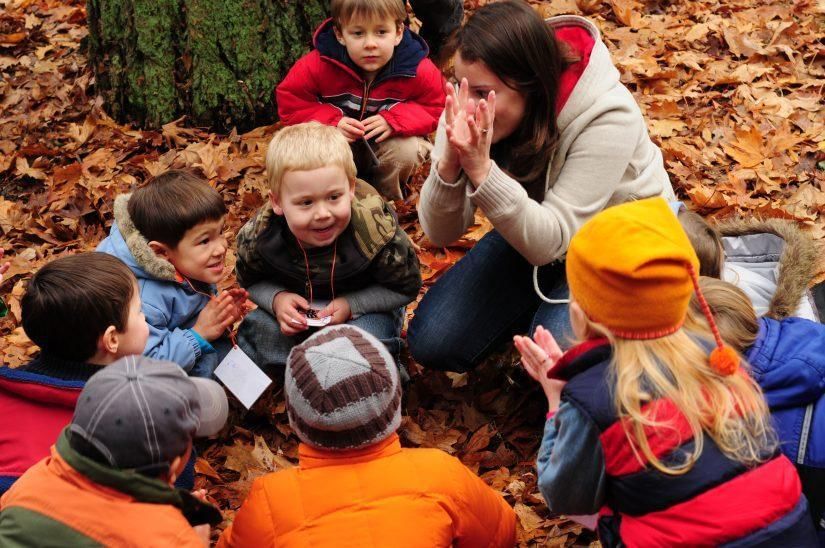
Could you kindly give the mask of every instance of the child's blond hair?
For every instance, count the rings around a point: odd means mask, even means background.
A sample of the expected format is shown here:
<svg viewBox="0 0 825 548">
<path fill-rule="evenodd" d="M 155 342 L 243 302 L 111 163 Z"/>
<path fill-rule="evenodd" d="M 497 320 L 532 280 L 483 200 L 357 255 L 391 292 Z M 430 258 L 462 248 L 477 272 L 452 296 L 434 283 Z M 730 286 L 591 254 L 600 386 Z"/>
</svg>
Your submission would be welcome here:
<svg viewBox="0 0 825 548">
<path fill-rule="evenodd" d="M 351 149 L 346 139 L 335 127 L 324 125 L 318 122 L 309 122 L 283 128 L 275 134 L 269 144 L 266 156 L 266 177 L 270 190 L 274 195 L 278 196 L 284 175 L 291 171 L 308 171 L 328 166 L 339 166 L 345 173 L 352 188 L 356 180 L 356 170 Z"/>
<path fill-rule="evenodd" d="M 606 337 L 613 347 L 610 376 L 615 387 L 614 400 L 619 419 L 626 422 L 625 432 L 637 458 L 643 463 L 649 463 L 658 470 L 671 475 L 679 475 L 690 471 L 702 453 L 705 434 L 709 436 L 726 456 L 749 466 L 768 459 L 776 445 L 775 435 L 771 426 L 768 408 L 760 388 L 747 372 L 745 362 L 741 362 L 742 370 L 732 375 L 720 375 L 709 365 L 707 349 L 683 329 L 664 337 L 646 340 L 623 339 L 615 337 L 601 324 L 587 320 L 585 331 L 589 337 Z M 694 441 L 694 449 L 679 465 L 667 466 L 651 449 L 645 430 L 679 430 L 672 421 L 656 419 L 645 406 L 648 402 L 665 398 L 675 405 L 690 425 Z"/>
<path fill-rule="evenodd" d="M 711 311 L 723 340 L 740 353 L 752 346 L 758 336 L 759 324 L 757 316 L 750 300 L 744 291 L 732 284 L 719 279 L 702 276 L 699 282 L 700 288 Z M 691 300 L 687 324 L 690 328 L 710 333 L 710 329 L 702 312 L 700 303 L 694 294 Z"/>
<path fill-rule="evenodd" d="M 354 19 L 359 19 L 369 21 L 377 19 L 393 19 L 397 25 L 402 25 L 407 16 L 405 3 L 401 0 L 332 0 L 330 4 L 330 11 L 333 23 L 339 30 Z"/>
</svg>

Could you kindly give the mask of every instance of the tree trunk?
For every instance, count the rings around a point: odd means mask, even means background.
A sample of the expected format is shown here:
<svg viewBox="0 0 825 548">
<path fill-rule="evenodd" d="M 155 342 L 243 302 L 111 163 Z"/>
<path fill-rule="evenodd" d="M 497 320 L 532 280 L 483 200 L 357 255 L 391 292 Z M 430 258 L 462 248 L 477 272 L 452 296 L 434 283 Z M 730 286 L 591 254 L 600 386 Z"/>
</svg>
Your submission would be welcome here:
<svg viewBox="0 0 825 548">
<path fill-rule="evenodd" d="M 107 109 L 113 117 L 123 122 L 135 122 L 142 126 L 157 127 L 186 114 L 196 124 L 224 130 L 234 126 L 243 131 L 255 126 L 270 123 L 275 119 L 274 88 L 296 60 L 308 50 L 313 30 L 328 14 L 328 0 L 87 0 L 87 16 L 90 35 L 90 59 L 95 71 L 97 92 L 103 96 Z"/>
</svg>

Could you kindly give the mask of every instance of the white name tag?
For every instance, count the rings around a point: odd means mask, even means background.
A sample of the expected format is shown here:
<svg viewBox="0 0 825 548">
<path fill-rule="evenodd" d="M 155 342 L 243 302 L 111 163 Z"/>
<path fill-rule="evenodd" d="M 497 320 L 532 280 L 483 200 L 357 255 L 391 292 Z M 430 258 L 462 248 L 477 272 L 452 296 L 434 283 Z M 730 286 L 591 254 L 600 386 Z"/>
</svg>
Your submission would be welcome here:
<svg viewBox="0 0 825 548">
<path fill-rule="evenodd" d="M 328 325 L 333 317 L 329 316 L 322 318 L 318 318 L 317 315 L 320 311 L 327 307 L 330 301 L 320 300 L 312 303 L 313 314 L 306 314 L 306 322 L 309 327 L 322 327 Z"/>
<path fill-rule="evenodd" d="M 238 347 L 234 346 L 215 370 L 214 374 L 248 410 L 273 381 Z"/>
<path fill-rule="evenodd" d="M 323 318 L 306 318 L 307 325 L 310 327 L 320 327 L 328 325 L 332 319 L 332 316 L 327 316 Z"/>
</svg>

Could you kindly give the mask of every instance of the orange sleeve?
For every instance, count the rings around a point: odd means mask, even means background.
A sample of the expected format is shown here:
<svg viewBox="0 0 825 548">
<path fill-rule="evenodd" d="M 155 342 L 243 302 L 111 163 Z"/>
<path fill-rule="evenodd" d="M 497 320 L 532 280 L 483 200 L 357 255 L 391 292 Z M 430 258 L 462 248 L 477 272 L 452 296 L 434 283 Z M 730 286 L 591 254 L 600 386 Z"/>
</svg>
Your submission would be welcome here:
<svg viewBox="0 0 825 548">
<path fill-rule="evenodd" d="M 265 476 L 255 481 L 246 499 L 238 511 L 233 522 L 222 534 L 216 544 L 216 548 L 222 548 L 256 546 L 274 546 L 276 541 L 272 515 L 270 509 L 270 501 L 265 488 Z"/>
<path fill-rule="evenodd" d="M 515 513 L 502 496 L 493 490 L 469 469 L 458 461 L 451 458 L 457 465 L 453 473 L 459 485 L 456 502 L 457 506 L 454 516 L 456 523 L 454 546 L 461 547 L 511 547 L 515 545 Z"/>
</svg>

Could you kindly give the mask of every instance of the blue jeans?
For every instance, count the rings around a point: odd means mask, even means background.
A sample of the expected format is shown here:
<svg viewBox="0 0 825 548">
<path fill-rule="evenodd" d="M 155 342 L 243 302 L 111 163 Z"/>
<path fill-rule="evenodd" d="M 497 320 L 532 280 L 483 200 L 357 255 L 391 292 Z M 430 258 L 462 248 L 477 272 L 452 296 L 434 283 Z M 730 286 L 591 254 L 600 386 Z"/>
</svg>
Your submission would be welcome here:
<svg viewBox="0 0 825 548">
<path fill-rule="evenodd" d="M 246 316 L 239 327 L 237 339 L 238 345 L 254 363 L 271 376 L 282 376 L 287 358 L 292 348 L 316 332 L 320 328 L 311 328 L 294 336 L 288 336 L 281 333 L 278 322 L 271 314 L 259 308 L 253 311 Z M 400 333 L 403 317 L 403 309 L 386 312 L 368 313 L 351 320 L 346 324 L 360 327 L 383 342 L 398 364 L 401 345 Z"/>
<path fill-rule="evenodd" d="M 202 354 L 188 374 L 192 377 L 213 378 L 214 371 L 220 363 L 226 356 L 232 348 L 231 340 L 227 336 L 223 336 L 210 343 L 216 352 Z"/>
<path fill-rule="evenodd" d="M 464 372 L 473 368 L 485 357 L 518 333 L 533 332 L 538 325 L 542 325 L 554 335 L 562 348 L 569 346 L 571 335 L 568 306 L 564 304 L 549 304 L 542 301 L 534 291 L 532 278 L 533 267 L 494 230 L 485 236 L 460 260 L 431 287 L 420 303 L 409 326 L 407 341 L 413 358 L 423 366 L 435 369 Z M 558 262 L 539 268 L 539 284 L 545 295 L 552 299 L 567 299 L 568 295 L 564 263 Z"/>
</svg>

